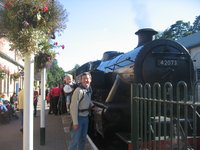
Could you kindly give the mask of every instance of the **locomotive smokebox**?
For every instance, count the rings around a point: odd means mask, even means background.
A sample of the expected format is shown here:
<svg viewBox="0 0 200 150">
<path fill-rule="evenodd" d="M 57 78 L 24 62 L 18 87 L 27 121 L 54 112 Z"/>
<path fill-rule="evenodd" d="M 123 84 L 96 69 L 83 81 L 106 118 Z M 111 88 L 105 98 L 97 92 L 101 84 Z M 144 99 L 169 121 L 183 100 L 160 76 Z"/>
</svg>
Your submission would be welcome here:
<svg viewBox="0 0 200 150">
<path fill-rule="evenodd" d="M 152 41 L 153 40 L 153 36 L 157 34 L 158 32 L 150 28 L 146 28 L 138 30 L 135 34 L 138 35 L 138 43 L 137 47 L 141 46 L 147 43 Z"/>
</svg>

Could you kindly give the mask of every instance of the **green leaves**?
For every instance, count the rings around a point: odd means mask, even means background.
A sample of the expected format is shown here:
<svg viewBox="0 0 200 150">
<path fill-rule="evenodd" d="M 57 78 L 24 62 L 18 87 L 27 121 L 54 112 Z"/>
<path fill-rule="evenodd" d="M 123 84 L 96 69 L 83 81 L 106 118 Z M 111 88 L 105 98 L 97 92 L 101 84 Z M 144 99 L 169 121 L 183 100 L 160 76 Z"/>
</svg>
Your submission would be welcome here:
<svg viewBox="0 0 200 150">
<path fill-rule="evenodd" d="M 53 87 L 59 83 L 62 83 L 63 81 L 64 74 L 64 70 L 57 65 L 57 64 L 58 63 L 53 61 L 53 63 L 50 69 L 47 70 L 47 85 L 48 83 L 49 87 Z"/>
<path fill-rule="evenodd" d="M 62 31 L 66 26 L 65 21 L 66 23 L 67 14 L 62 5 L 58 1 L 44 0 L 3 0 L 4 8 L 0 10 L 0 28 L 2 32 L 8 39 L 11 43 L 11 49 L 21 52 L 23 56 L 28 53 L 37 53 L 42 51 L 46 48 L 46 44 L 51 38 L 52 33 Z"/>
<path fill-rule="evenodd" d="M 176 40 L 182 37 L 185 37 L 186 36 L 200 31 L 200 16 L 198 16 L 194 22 L 192 26 L 190 23 L 191 22 L 183 22 L 182 20 L 176 21 L 176 23 L 170 26 L 171 27 L 165 30 L 165 31 L 160 33 L 157 35 L 156 36 L 157 40 L 159 38 L 164 38 L 174 40 Z"/>
<path fill-rule="evenodd" d="M 200 16 L 197 16 L 193 24 L 192 31 L 195 33 L 200 31 Z"/>
</svg>

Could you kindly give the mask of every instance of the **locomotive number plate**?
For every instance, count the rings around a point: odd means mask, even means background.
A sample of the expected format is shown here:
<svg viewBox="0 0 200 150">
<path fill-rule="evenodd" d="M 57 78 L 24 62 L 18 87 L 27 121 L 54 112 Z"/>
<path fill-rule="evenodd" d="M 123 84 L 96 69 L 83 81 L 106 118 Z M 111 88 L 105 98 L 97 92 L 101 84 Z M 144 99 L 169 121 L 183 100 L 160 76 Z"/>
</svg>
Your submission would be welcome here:
<svg viewBox="0 0 200 150">
<path fill-rule="evenodd" d="M 172 66 L 178 66 L 178 61 L 177 60 L 165 59 L 160 59 L 158 60 L 157 61 L 157 65 L 160 66 L 167 66 L 165 67 Z"/>
</svg>

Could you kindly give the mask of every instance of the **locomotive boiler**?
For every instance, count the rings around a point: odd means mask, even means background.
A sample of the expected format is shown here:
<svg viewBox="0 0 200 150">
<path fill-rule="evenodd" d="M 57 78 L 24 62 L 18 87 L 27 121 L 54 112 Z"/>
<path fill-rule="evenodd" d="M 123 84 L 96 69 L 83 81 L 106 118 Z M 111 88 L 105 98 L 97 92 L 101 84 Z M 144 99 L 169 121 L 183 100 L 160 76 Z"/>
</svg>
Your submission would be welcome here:
<svg viewBox="0 0 200 150">
<path fill-rule="evenodd" d="M 153 40 L 154 35 L 158 33 L 155 30 L 148 28 L 138 30 L 135 34 L 138 35 L 138 44 L 136 48 L 126 53 L 124 53 L 113 51 L 109 51 L 104 53 L 102 60 L 88 62 L 77 69 L 76 74 L 77 76 L 83 72 L 88 71 L 92 74 L 92 84 L 91 84 L 93 91 L 93 101 L 98 111 L 93 112 L 90 121 L 90 129 L 92 132 L 96 131 L 103 136 L 111 135 L 112 133 L 123 132 L 130 132 L 130 91 L 130 83 L 152 83 L 156 82 L 163 83 L 168 81 L 175 84 L 179 81 L 185 81 L 189 86 L 193 80 L 194 76 L 193 72 L 193 64 L 189 52 L 180 44 L 176 42 L 171 40 L 161 39 Z"/>
</svg>

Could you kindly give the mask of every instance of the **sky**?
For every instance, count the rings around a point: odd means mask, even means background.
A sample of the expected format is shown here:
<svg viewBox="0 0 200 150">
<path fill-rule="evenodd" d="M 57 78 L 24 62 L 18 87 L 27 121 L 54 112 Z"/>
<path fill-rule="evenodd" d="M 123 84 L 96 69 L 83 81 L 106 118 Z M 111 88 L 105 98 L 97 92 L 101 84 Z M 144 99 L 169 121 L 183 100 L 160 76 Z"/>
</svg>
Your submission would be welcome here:
<svg viewBox="0 0 200 150">
<path fill-rule="evenodd" d="M 68 13 L 67 28 L 62 32 L 60 36 L 56 36 L 56 40 L 60 45 L 65 44 L 65 50 L 55 50 L 60 53 L 56 57 L 59 66 L 63 68 L 64 72 L 73 69 L 76 64 L 82 65 L 90 61 L 94 61 L 102 59 L 103 53 L 107 51 L 127 52 L 133 50 L 137 45 L 138 40 L 135 32 L 143 28 L 152 28 L 157 31 L 163 31 L 168 28 L 177 21 L 180 20 L 187 22 L 193 23 L 196 17 L 200 15 L 200 0 L 57 0 L 61 3 Z"/>
</svg>

